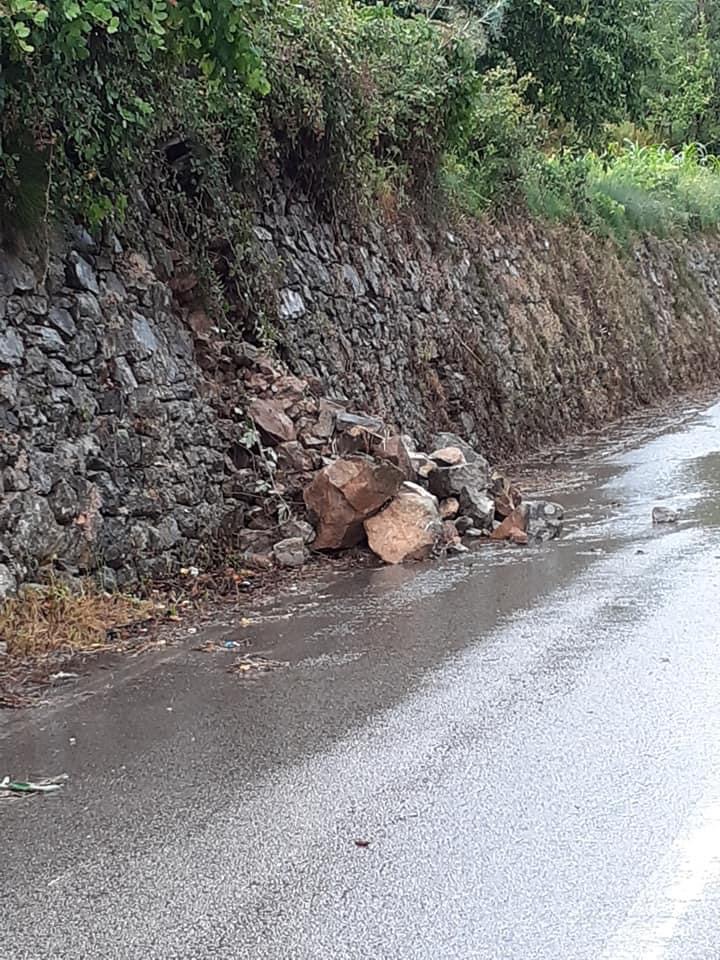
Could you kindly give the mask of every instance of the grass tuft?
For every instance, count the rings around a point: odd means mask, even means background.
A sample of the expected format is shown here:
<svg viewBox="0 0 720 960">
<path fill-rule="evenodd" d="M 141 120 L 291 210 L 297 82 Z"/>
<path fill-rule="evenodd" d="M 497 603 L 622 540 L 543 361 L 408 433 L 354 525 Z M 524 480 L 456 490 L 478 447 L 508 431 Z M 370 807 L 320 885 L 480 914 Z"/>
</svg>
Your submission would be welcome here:
<svg viewBox="0 0 720 960">
<path fill-rule="evenodd" d="M 38 656 L 53 652 L 74 652 L 98 649 L 106 644 L 109 631 L 122 628 L 149 618 L 154 604 L 117 593 L 108 594 L 89 584 L 73 591 L 66 585 L 53 583 L 47 586 L 25 588 L 19 596 L 7 599 L 0 607 L 0 641 L 7 643 L 7 654 L 16 657 Z"/>
</svg>

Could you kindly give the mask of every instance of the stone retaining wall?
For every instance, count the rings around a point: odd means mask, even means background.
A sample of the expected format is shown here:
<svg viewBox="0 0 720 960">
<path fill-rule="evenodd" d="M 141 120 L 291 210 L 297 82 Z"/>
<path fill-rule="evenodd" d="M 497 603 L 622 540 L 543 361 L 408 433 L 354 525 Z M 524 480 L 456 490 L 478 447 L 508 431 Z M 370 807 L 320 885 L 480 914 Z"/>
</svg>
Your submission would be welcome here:
<svg viewBox="0 0 720 960">
<path fill-rule="evenodd" d="M 472 225 L 455 234 L 410 223 L 393 227 L 332 225 L 320 221 L 309 203 L 274 184 L 259 202 L 254 236 L 277 284 L 278 351 L 292 372 L 305 379 L 292 415 L 313 419 L 319 393 L 383 417 L 423 442 L 431 432 L 449 427 L 493 457 L 614 417 L 633 407 L 717 376 L 720 357 L 720 243 L 707 240 L 684 246 L 652 241 L 624 255 L 576 231 L 511 222 L 501 227 Z M 180 564 L 210 565 L 231 549 L 247 549 L 243 531 L 268 525 L 257 516 L 269 484 L 265 469 L 248 451 L 247 406 L 265 369 L 257 348 L 212 329 L 202 311 L 194 310 L 168 251 L 142 254 L 124 250 L 116 238 L 99 247 L 82 231 L 48 258 L 5 250 L 0 259 L 0 594 L 51 567 L 77 573 L 98 572 L 113 586 L 172 572 Z M 303 460 L 300 441 L 293 441 L 292 458 Z"/>
</svg>

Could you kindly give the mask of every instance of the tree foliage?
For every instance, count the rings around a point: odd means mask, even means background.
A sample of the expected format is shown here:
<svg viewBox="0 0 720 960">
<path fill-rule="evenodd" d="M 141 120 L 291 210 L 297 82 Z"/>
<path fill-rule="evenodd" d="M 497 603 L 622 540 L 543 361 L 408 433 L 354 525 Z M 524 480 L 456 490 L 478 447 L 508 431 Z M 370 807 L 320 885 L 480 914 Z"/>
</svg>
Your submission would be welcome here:
<svg viewBox="0 0 720 960">
<path fill-rule="evenodd" d="M 512 60 L 520 73 L 532 75 L 536 82 L 528 92 L 535 105 L 548 111 L 556 124 L 571 125 L 584 137 L 596 138 L 605 124 L 638 115 L 641 111 L 643 82 L 652 50 L 650 40 L 651 0 L 510 0 L 504 11 L 502 30 L 497 48 Z"/>
</svg>

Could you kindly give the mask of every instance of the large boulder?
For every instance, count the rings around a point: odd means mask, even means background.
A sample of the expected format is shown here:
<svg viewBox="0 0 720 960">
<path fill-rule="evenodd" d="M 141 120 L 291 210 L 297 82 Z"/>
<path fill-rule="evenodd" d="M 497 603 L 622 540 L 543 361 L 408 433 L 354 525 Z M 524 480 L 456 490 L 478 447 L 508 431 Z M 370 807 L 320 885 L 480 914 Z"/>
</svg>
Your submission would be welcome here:
<svg viewBox="0 0 720 960">
<path fill-rule="evenodd" d="M 304 500 L 308 509 L 317 520 L 316 527 L 317 534 L 312 547 L 317 550 L 348 548 L 361 542 L 364 535 L 363 522 L 380 510 L 399 490 L 404 478 L 402 472 L 391 463 L 362 456 L 353 456 L 340 459 L 320 470 L 315 476 L 304 492 Z"/>
<path fill-rule="evenodd" d="M 475 525 L 481 527 L 491 527 L 495 513 L 495 504 L 493 499 L 488 496 L 487 489 L 489 474 L 488 463 L 478 455 L 475 461 L 455 466 L 439 467 L 428 476 L 428 484 L 430 491 L 441 500 L 456 499 L 459 504 L 459 512 L 464 516 L 470 517 Z"/>
<path fill-rule="evenodd" d="M 444 530 L 436 498 L 414 483 L 405 483 L 395 499 L 384 509 L 364 523 L 370 548 L 386 563 L 396 564 L 411 560 L 419 560 L 428 558 L 443 538 Z"/>
</svg>

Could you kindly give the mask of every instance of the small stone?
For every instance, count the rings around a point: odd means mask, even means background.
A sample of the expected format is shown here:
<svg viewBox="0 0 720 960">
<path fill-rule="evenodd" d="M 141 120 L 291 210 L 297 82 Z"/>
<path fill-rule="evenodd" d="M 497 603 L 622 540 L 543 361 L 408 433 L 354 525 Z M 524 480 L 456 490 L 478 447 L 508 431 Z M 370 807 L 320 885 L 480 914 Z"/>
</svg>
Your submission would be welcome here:
<svg viewBox="0 0 720 960">
<path fill-rule="evenodd" d="M 49 323 L 68 339 L 74 337 L 77 331 L 76 325 L 69 311 L 63 308 L 57 307 L 52 307 L 49 312 L 48 318 Z"/>
<path fill-rule="evenodd" d="M 459 466 L 466 463 L 466 459 L 464 453 L 457 447 L 448 447 L 437 450 L 430 454 L 430 459 L 440 465 L 448 467 L 453 466 Z"/>
<path fill-rule="evenodd" d="M 35 286 L 36 280 L 33 272 L 28 265 L 19 260 L 16 256 L 2 252 L 0 256 L 0 294 L 4 293 L 10 295 L 16 292 L 24 292 L 32 290 Z"/>
<path fill-rule="evenodd" d="M 474 540 L 488 537 L 488 531 L 486 530 L 471 526 L 465 530 L 463 535 L 468 538 Z"/>
<path fill-rule="evenodd" d="M 274 400 L 255 399 L 248 408 L 248 414 L 259 428 L 273 440 L 283 442 L 293 441 L 297 438 L 294 424 L 284 411 L 282 404 Z"/>
<path fill-rule="evenodd" d="M 385 434 L 385 424 L 380 418 L 366 415 L 349 413 L 341 409 L 335 416 L 335 430 L 340 433 L 356 428 L 360 428 L 372 434 L 381 435 Z"/>
<path fill-rule="evenodd" d="M 47 369 L 47 373 L 49 381 L 53 386 L 71 386 L 75 381 L 75 377 L 59 359 L 55 358 L 51 358 L 48 362 Z"/>
<path fill-rule="evenodd" d="M 549 501 L 528 501 L 521 505 L 521 509 L 527 508 L 528 521 L 526 531 L 531 540 L 546 541 L 554 539 L 560 536 L 563 529 L 564 509 L 560 504 Z"/>
<path fill-rule="evenodd" d="M 89 291 L 99 297 L 100 292 L 97 278 L 93 269 L 89 263 L 76 251 L 72 251 L 68 257 L 66 267 L 66 278 L 68 285 L 76 289 Z"/>
<path fill-rule="evenodd" d="M 315 539 L 315 531 L 312 525 L 305 521 L 299 520 L 291 520 L 282 525 L 281 531 L 286 539 L 297 538 L 302 539 L 305 544 L 309 544 Z"/>
<path fill-rule="evenodd" d="M 464 455 L 465 459 L 467 463 L 472 463 L 479 460 L 484 462 L 484 458 L 469 444 L 453 433 L 447 432 L 442 432 L 435 435 L 432 439 L 432 449 L 437 450 L 451 447 L 460 449 Z"/>
<path fill-rule="evenodd" d="M 276 560 L 280 566 L 291 568 L 304 566 L 305 560 L 305 544 L 302 537 L 290 537 L 276 543 L 273 547 L 273 553 Z"/>
<path fill-rule="evenodd" d="M 11 569 L 6 564 L 0 564 L 0 599 L 4 599 L 14 593 L 17 588 L 17 580 Z M 3 655 L 8 650 L 3 640 L 4 649 L 2 651 Z"/>
<path fill-rule="evenodd" d="M 22 362 L 25 352 L 24 344 L 18 335 L 14 330 L 10 329 L 3 334 L 0 334 L 0 366 L 9 367 L 19 366 Z"/>
<path fill-rule="evenodd" d="M 47 354 L 57 354 L 64 351 L 65 345 L 63 340 L 56 330 L 49 327 L 41 327 L 36 332 L 37 344 L 42 351 Z"/>
<path fill-rule="evenodd" d="M 447 550 L 448 554 L 454 555 L 458 555 L 470 552 L 469 548 L 460 542 L 452 542 L 447 546 Z"/>
<path fill-rule="evenodd" d="M 306 313 L 306 307 L 302 296 L 297 292 L 290 289 L 285 289 L 280 292 L 279 298 L 278 311 L 279 318 L 285 320 L 294 319 L 298 319 Z"/>
<path fill-rule="evenodd" d="M 679 513 L 676 511 L 666 507 L 658 506 L 652 510 L 652 520 L 654 524 L 676 524 L 679 520 Z"/>
<path fill-rule="evenodd" d="M 443 520 L 453 519 L 458 515 L 460 508 L 459 501 L 455 498 L 450 498 L 441 502 L 440 507 L 440 514 Z"/>
</svg>

